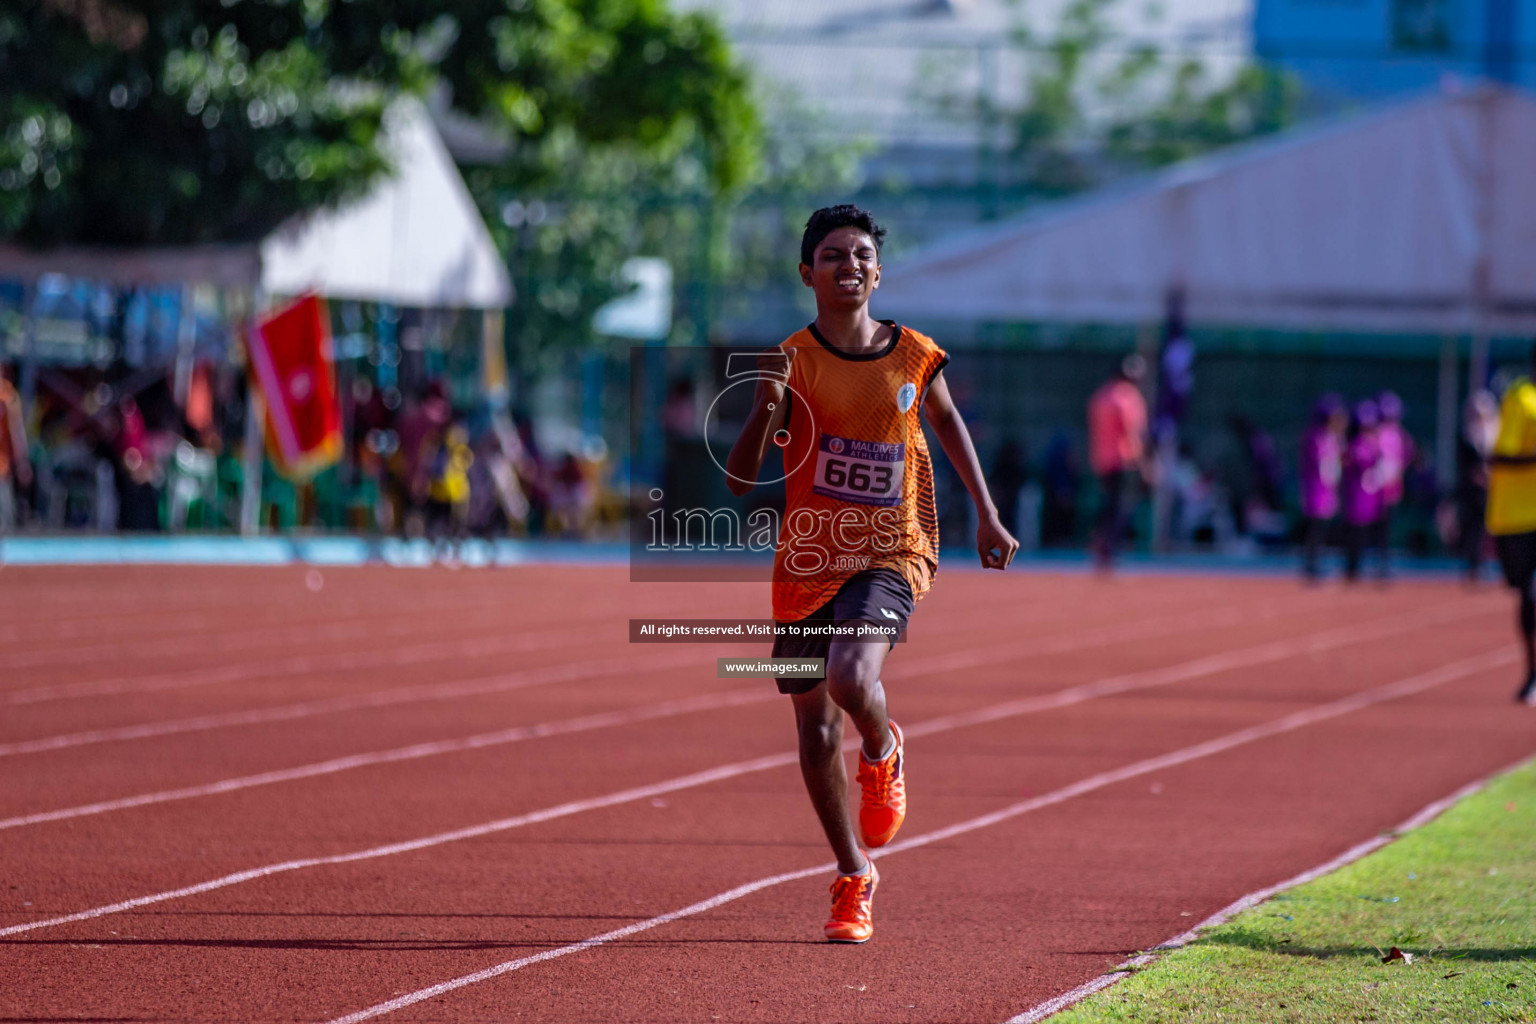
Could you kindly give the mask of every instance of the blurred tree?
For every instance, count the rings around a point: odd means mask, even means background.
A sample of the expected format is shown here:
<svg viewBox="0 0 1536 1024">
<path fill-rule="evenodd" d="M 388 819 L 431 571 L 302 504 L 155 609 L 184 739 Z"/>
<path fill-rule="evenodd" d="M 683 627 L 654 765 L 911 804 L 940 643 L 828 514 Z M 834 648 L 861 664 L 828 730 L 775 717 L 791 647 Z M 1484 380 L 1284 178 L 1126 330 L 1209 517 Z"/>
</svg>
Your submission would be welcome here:
<svg viewBox="0 0 1536 1024">
<path fill-rule="evenodd" d="M 1095 187 L 1128 172 L 1155 168 L 1278 130 L 1296 122 L 1302 102 L 1300 83 L 1292 76 L 1266 65 L 1246 64 L 1227 77 L 1218 77 L 1197 57 L 1172 57 L 1148 42 L 1133 40 L 1111 22 L 1110 13 L 1121 0 L 1068 0 L 1049 34 L 1041 34 L 1022 22 L 1012 31 L 1012 44 L 1026 55 L 1025 100 L 1006 116 L 1012 127 L 1012 144 L 1001 166 L 1005 186 L 1029 196 L 1062 196 Z M 952 82 L 935 81 L 924 98 L 951 117 L 981 118 L 986 98 L 968 96 Z"/>
<path fill-rule="evenodd" d="M 1267 65 L 1246 65 L 1226 82 L 1211 88 L 1208 74 L 1199 60 L 1180 61 L 1164 99 L 1140 116 L 1122 119 L 1110 125 L 1104 135 L 1108 154 L 1134 168 L 1162 166 L 1280 130 L 1297 121 L 1303 93 L 1298 79 Z"/>
<path fill-rule="evenodd" d="M 426 0 L 13 0 L 0 10 L 0 237 L 35 243 L 159 244 L 257 239 L 291 214 L 356 195 L 389 168 L 380 147 L 382 111 L 395 95 L 445 84 L 457 108 L 502 130 L 512 154 L 483 184 L 530 189 L 570 182 L 569 174 L 627 166 L 678 167 L 685 154 L 702 170 L 705 190 L 730 190 L 753 178 L 758 158 L 759 128 L 746 83 L 715 24 L 703 15 L 672 15 L 661 0 L 463 0 L 449 7 Z"/>
<path fill-rule="evenodd" d="M 668 341 L 680 344 L 704 344 L 722 315 L 740 315 L 753 290 L 793 281 L 800 233 L 811 209 L 846 195 L 860 182 L 861 143 L 807 132 L 794 138 L 776 137 L 765 130 L 747 179 L 733 171 L 729 189 L 718 179 L 710 148 L 691 143 L 684 133 L 676 144 L 645 148 L 628 142 L 593 146 L 568 130 L 551 133 L 537 149 L 524 147 L 523 157 L 497 167 L 470 168 L 465 176 L 511 261 L 520 298 L 507 319 L 523 372 L 545 371 L 569 348 L 604 342 L 590 328 L 592 314 L 617 294 L 619 268 L 634 255 L 666 258 L 674 271 L 674 320 Z M 809 128 L 819 116 L 790 96 L 769 98 L 784 109 L 774 121 Z"/>
</svg>

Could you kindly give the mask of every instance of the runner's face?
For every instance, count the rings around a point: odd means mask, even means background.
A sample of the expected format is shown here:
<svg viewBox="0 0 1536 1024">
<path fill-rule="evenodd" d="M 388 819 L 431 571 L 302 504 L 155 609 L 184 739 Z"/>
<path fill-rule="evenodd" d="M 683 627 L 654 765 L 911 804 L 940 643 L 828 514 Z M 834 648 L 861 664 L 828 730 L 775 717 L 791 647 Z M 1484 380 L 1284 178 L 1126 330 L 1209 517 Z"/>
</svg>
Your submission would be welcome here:
<svg viewBox="0 0 1536 1024">
<path fill-rule="evenodd" d="M 818 304 L 837 308 L 854 308 L 864 305 L 879 282 L 881 270 L 876 246 L 872 236 L 857 227 L 846 226 L 829 233 L 816 247 L 811 268 L 801 264 L 802 281 L 814 290 Z"/>
</svg>

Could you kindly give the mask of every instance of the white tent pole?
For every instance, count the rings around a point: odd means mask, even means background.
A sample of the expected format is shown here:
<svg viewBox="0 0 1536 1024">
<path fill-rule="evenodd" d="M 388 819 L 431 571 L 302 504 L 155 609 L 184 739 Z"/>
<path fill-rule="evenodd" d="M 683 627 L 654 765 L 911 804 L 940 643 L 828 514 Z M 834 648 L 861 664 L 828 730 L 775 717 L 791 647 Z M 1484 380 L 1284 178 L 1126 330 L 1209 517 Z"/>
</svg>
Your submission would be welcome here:
<svg viewBox="0 0 1536 1024">
<path fill-rule="evenodd" d="M 1489 344 L 1488 314 L 1492 272 L 1490 242 L 1493 225 L 1493 181 L 1497 135 L 1495 122 L 1499 92 L 1491 87 L 1485 87 L 1477 100 L 1477 128 L 1480 156 L 1476 178 L 1476 211 L 1477 247 L 1472 280 L 1473 326 L 1469 366 L 1468 393 L 1484 387 L 1488 378 Z"/>
<path fill-rule="evenodd" d="M 248 373 L 247 402 L 243 459 L 242 488 L 240 510 L 240 532 L 242 536 L 255 536 L 259 530 L 260 501 L 264 450 L 264 404 L 252 374 Z M 265 293 L 259 288 L 254 292 L 249 330 L 256 330 L 256 321 L 265 302 Z M 247 367 L 250 359 L 247 351 Z"/>
<path fill-rule="evenodd" d="M 264 439 L 264 404 L 254 381 L 249 381 L 247 387 L 247 406 L 243 458 L 242 489 L 240 507 L 240 532 L 242 536 L 255 536 L 259 530 L 259 521 Z"/>
<path fill-rule="evenodd" d="M 194 304 L 195 300 L 194 286 L 188 283 L 182 286 L 180 295 L 177 338 L 177 348 L 173 381 L 173 398 L 178 407 L 185 410 L 189 394 L 194 358 L 196 337 Z"/>
</svg>

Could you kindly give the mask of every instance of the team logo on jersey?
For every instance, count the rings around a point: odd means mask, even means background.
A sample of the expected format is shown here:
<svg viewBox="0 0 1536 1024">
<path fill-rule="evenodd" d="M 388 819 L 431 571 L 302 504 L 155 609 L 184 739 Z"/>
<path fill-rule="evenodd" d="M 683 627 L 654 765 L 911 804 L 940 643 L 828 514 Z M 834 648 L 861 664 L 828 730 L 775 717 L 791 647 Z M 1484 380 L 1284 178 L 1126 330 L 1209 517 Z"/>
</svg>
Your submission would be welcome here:
<svg viewBox="0 0 1536 1024">
<path fill-rule="evenodd" d="M 898 390 L 896 400 L 899 411 L 905 413 L 911 408 L 916 398 L 917 392 L 915 384 L 911 382 L 906 382 Z"/>
<path fill-rule="evenodd" d="M 834 437 L 829 439 L 828 446 L 829 451 L 833 454 L 842 454 L 845 448 L 845 441 L 840 438 Z"/>
</svg>

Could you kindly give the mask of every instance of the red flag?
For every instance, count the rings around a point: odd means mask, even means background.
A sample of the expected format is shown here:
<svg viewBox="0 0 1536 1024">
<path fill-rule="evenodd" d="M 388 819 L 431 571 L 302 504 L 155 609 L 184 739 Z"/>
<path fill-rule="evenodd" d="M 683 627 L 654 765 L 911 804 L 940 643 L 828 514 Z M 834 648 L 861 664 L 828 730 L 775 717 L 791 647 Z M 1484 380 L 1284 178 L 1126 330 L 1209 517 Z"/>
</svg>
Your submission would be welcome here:
<svg viewBox="0 0 1536 1024">
<path fill-rule="evenodd" d="M 291 478 L 307 478 L 339 460 L 344 449 L 327 308 L 319 297 L 309 294 L 258 323 L 248 342 L 251 364 L 267 407 L 267 446 L 280 473 Z"/>
</svg>

